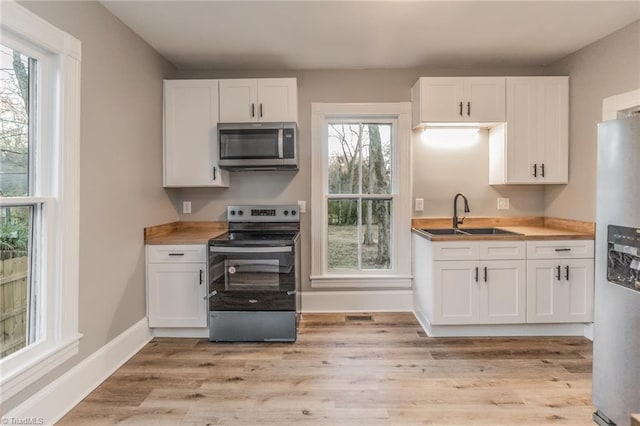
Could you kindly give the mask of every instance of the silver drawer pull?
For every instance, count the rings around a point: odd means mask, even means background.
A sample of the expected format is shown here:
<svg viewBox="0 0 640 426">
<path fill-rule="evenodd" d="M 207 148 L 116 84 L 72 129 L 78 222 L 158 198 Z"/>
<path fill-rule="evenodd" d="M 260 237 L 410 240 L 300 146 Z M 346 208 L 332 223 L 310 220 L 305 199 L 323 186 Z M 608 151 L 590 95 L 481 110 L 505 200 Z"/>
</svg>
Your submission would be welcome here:
<svg viewBox="0 0 640 426">
<path fill-rule="evenodd" d="M 254 304 L 258 302 L 258 300 L 256 299 L 249 299 L 248 302 L 252 304 Z"/>
<path fill-rule="evenodd" d="M 570 252 L 571 250 L 571 248 L 556 248 L 555 251 L 558 252 Z"/>
<path fill-rule="evenodd" d="M 297 294 L 296 293 L 295 289 L 294 291 L 287 291 L 287 295 L 289 296 Z"/>
<path fill-rule="evenodd" d="M 218 291 L 215 290 L 211 291 L 209 294 L 202 299 L 207 300 L 209 299 L 217 294 L 217 292 Z"/>
</svg>

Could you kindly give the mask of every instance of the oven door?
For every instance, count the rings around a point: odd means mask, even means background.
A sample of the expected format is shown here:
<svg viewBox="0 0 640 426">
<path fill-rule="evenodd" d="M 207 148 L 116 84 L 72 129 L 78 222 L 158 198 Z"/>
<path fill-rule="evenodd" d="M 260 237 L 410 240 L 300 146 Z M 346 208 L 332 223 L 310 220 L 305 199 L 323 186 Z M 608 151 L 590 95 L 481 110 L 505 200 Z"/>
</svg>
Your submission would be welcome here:
<svg viewBox="0 0 640 426">
<path fill-rule="evenodd" d="M 296 309 L 296 262 L 294 246 L 268 247 L 231 247 L 209 246 L 209 311 L 287 311 Z"/>
</svg>

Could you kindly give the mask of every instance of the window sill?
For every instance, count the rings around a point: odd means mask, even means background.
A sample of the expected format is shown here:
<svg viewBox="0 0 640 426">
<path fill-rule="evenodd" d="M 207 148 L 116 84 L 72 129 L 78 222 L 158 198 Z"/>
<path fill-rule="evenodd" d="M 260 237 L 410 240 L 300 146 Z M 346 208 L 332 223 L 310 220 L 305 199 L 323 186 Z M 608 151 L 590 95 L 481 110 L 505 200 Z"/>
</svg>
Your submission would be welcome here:
<svg viewBox="0 0 640 426">
<path fill-rule="evenodd" d="M 412 276 L 396 275 L 366 275 L 362 274 L 354 275 L 328 275 L 312 276 L 310 278 L 312 288 L 357 288 L 361 289 L 380 288 L 412 288 Z"/>
<path fill-rule="evenodd" d="M 30 357 L 29 348 L 25 348 L 25 352 L 21 354 L 16 352 L 16 357 L 22 357 L 25 361 L 20 363 L 20 367 L 8 372 L 3 370 L 2 379 L 0 382 L 0 400 L 5 401 L 13 396 L 44 376 L 63 363 L 74 356 L 79 352 L 79 341 L 83 335 L 78 333 L 62 342 L 54 347 L 34 357 Z M 3 363 L 0 361 L 0 369 Z"/>
</svg>

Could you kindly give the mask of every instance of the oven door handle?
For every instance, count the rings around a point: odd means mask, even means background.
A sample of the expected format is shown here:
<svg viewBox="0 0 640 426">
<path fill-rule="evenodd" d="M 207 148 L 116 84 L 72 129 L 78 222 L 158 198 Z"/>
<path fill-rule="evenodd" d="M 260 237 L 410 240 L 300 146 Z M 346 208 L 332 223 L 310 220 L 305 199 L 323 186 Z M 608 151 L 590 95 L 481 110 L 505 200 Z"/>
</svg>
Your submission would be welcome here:
<svg viewBox="0 0 640 426">
<path fill-rule="evenodd" d="M 209 251 L 212 253 L 277 253 L 288 253 L 292 251 L 292 246 L 276 247 L 239 247 L 217 246 L 210 246 Z"/>
<path fill-rule="evenodd" d="M 218 291 L 215 290 L 211 291 L 209 294 L 202 299 L 207 300 L 209 299 L 217 294 L 217 292 Z"/>
</svg>

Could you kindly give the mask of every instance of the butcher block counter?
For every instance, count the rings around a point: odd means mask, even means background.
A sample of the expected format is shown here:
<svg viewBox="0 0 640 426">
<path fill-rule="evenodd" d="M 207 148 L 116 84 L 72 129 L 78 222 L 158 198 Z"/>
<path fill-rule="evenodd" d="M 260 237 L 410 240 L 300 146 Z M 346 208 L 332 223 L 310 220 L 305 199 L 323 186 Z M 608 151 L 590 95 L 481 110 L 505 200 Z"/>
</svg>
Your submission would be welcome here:
<svg viewBox="0 0 640 426">
<path fill-rule="evenodd" d="M 144 229 L 144 243 L 150 245 L 169 245 L 192 244 L 206 244 L 209 239 L 219 236 L 227 232 L 227 222 L 215 222 L 175 222 L 167 224 L 149 227 Z"/>
<path fill-rule="evenodd" d="M 468 235 L 432 235 L 423 231 L 424 228 L 436 229 L 452 227 L 452 218 L 412 218 L 412 232 L 432 241 L 491 240 L 593 240 L 595 235 L 595 224 L 591 222 L 586 222 L 546 217 L 468 217 L 459 228 L 463 230 L 467 228 L 496 228 L 514 233 L 516 234 Z"/>
</svg>

